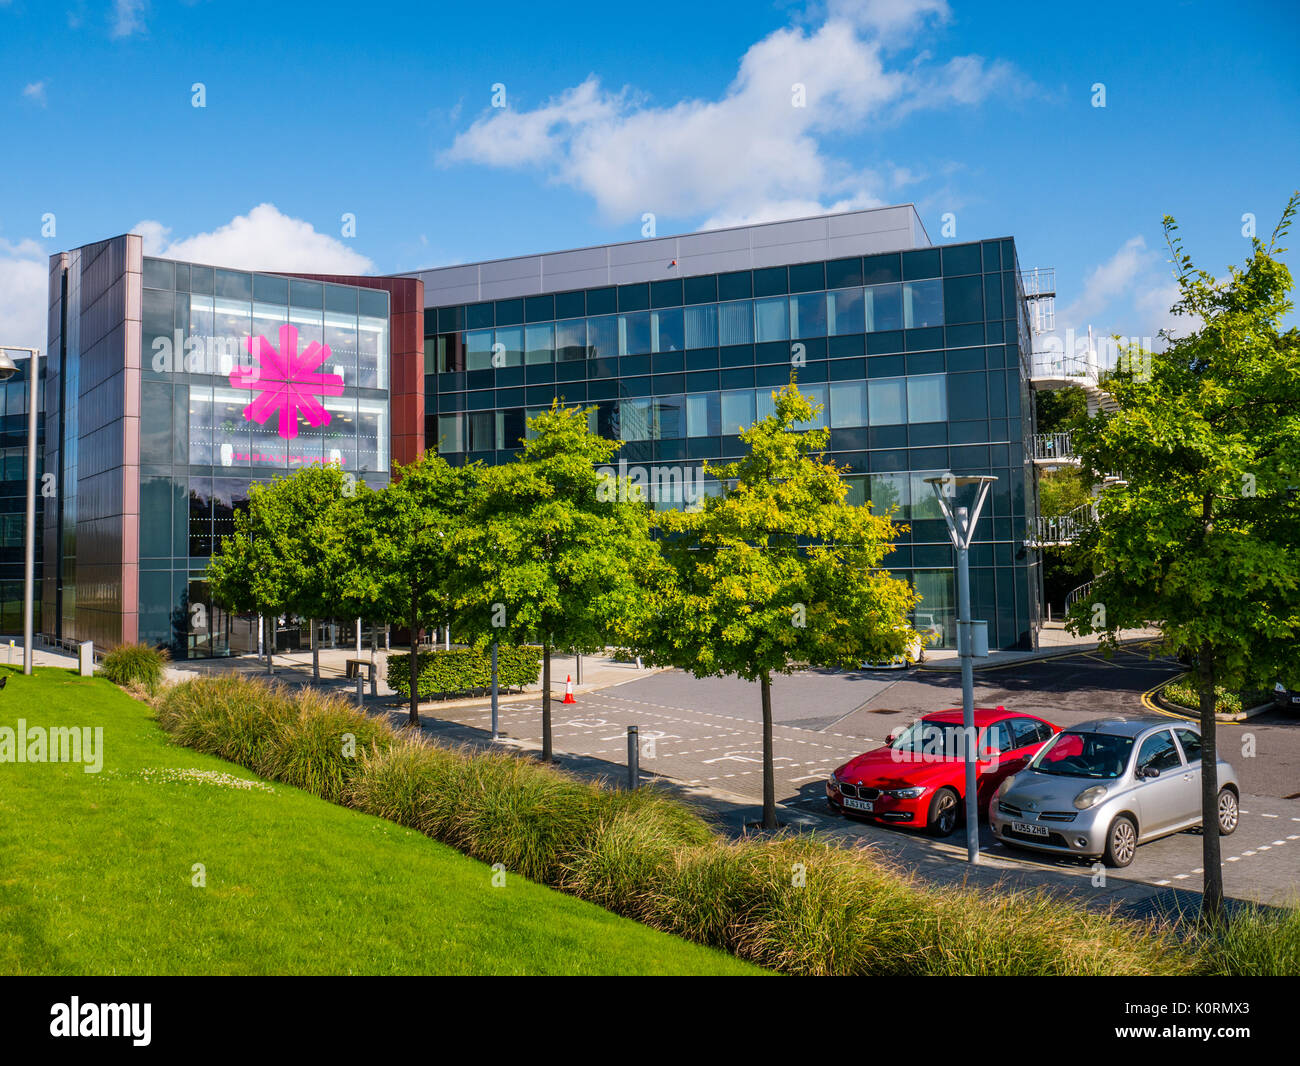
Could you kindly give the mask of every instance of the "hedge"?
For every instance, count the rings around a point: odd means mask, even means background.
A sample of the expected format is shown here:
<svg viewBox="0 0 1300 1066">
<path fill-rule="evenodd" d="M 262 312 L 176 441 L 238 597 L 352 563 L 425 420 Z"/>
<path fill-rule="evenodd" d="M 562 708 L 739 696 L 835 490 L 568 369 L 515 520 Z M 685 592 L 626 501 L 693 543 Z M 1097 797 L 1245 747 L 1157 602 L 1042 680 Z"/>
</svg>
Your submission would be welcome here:
<svg viewBox="0 0 1300 1066">
<path fill-rule="evenodd" d="M 418 656 L 418 693 L 421 698 L 479 692 L 491 688 L 491 648 L 456 648 L 421 652 Z M 537 682 L 541 669 L 541 650 L 535 646 L 500 645 L 498 649 L 498 685 L 500 689 L 522 688 Z M 389 653 L 386 679 L 388 684 L 403 697 L 409 698 L 409 654 Z"/>
</svg>

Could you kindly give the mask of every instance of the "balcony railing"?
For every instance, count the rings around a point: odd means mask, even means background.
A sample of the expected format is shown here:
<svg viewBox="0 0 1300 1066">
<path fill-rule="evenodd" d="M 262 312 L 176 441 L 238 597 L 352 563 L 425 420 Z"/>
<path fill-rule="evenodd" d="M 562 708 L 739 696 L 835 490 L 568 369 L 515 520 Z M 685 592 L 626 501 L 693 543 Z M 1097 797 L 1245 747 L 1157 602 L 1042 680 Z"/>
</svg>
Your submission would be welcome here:
<svg viewBox="0 0 1300 1066">
<path fill-rule="evenodd" d="M 1091 502 L 1082 505 L 1063 515 L 1053 516 L 1037 516 L 1034 544 L 1040 545 L 1056 545 L 1073 543 L 1083 531 L 1097 521 L 1096 504 Z"/>
<path fill-rule="evenodd" d="M 1034 433 L 1031 444 L 1033 460 L 1038 461 L 1059 460 L 1066 462 L 1078 460 L 1073 449 L 1071 432 Z"/>
</svg>

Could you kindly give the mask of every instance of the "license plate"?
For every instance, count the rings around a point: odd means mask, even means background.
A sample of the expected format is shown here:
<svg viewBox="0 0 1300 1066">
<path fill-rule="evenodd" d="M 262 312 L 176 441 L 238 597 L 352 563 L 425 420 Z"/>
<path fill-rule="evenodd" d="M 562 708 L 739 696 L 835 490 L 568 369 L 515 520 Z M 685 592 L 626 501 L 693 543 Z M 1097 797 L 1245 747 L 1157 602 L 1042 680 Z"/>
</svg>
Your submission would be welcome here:
<svg viewBox="0 0 1300 1066">
<path fill-rule="evenodd" d="M 1017 822 L 1013 822 L 1012 827 L 1015 831 L 1029 835 L 1045 837 L 1049 836 L 1049 831 L 1045 826 L 1029 823 Z"/>
<path fill-rule="evenodd" d="M 874 802 L 855 798 L 843 797 L 843 803 L 845 808 L 870 812 L 874 811 Z"/>
</svg>

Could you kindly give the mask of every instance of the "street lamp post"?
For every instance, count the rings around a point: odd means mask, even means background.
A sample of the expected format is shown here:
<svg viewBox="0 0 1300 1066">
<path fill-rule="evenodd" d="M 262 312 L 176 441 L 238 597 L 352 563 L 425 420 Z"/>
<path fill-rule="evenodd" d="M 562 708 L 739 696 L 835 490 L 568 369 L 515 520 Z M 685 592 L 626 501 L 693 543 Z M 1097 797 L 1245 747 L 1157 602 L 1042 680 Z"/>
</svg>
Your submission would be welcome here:
<svg viewBox="0 0 1300 1066">
<path fill-rule="evenodd" d="M 969 564 L 969 550 L 977 523 L 991 484 L 998 479 L 988 475 L 958 477 L 947 475 L 925 479 L 933 488 L 948 527 L 957 558 L 958 612 L 957 628 L 958 648 L 961 667 L 963 712 L 966 828 L 968 863 L 979 864 L 977 775 L 978 739 L 974 721 L 973 662 L 974 655 L 974 624 L 971 619 Z"/>
<path fill-rule="evenodd" d="M 39 386 L 38 375 L 39 350 L 34 348 L 13 347 L 0 350 L 0 381 L 7 380 L 18 372 L 18 366 L 9 355 L 9 351 L 26 352 L 29 358 L 27 469 L 26 498 L 24 596 L 24 675 L 31 675 L 33 667 L 34 643 L 34 623 L 35 500 L 36 484 L 36 454 L 38 415 L 37 391 Z"/>
</svg>

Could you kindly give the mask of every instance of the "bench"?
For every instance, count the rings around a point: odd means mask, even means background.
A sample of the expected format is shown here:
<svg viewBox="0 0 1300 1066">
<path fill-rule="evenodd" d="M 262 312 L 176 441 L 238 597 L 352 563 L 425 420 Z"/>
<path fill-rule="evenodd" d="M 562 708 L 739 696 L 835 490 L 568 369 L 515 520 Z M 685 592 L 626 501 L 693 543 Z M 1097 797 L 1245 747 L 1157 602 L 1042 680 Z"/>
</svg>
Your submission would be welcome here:
<svg viewBox="0 0 1300 1066">
<path fill-rule="evenodd" d="M 346 660 L 346 678 L 351 679 L 356 678 L 364 669 L 366 680 L 370 681 L 374 680 L 374 664 L 368 659 L 350 658 Z"/>
</svg>

